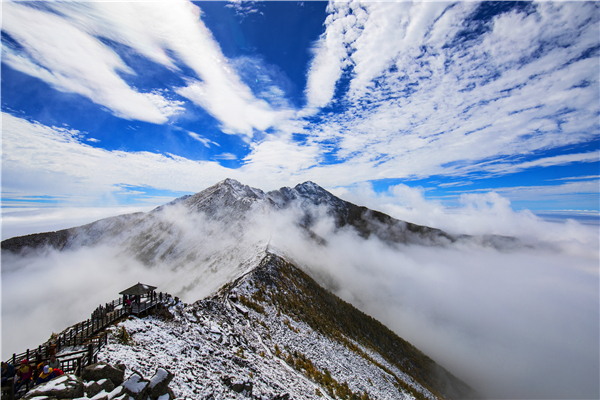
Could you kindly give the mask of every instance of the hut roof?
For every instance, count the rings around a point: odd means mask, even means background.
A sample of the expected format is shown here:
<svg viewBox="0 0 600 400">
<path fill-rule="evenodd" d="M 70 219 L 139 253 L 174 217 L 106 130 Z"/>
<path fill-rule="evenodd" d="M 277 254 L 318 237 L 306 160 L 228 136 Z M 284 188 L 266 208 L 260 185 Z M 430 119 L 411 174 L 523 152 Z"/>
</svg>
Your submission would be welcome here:
<svg viewBox="0 0 600 400">
<path fill-rule="evenodd" d="M 158 288 L 150 285 L 142 284 L 138 282 L 137 284 L 119 293 L 121 295 L 141 295 L 154 290 Z"/>
</svg>

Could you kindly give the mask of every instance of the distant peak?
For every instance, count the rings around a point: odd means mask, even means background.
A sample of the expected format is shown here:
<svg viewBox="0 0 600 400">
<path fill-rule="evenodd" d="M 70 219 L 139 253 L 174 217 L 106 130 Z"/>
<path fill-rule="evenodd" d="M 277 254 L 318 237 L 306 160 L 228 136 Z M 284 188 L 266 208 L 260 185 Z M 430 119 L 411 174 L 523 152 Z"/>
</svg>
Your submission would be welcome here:
<svg viewBox="0 0 600 400">
<path fill-rule="evenodd" d="M 234 179 L 230 178 L 227 178 L 222 181 L 221 181 L 213 186 L 219 188 L 223 187 L 227 187 L 231 188 L 235 190 L 242 190 L 246 188 L 248 188 L 248 186 Z"/>
<path fill-rule="evenodd" d="M 227 178 L 208 189 L 212 191 L 216 190 L 220 192 L 226 192 L 230 193 L 237 198 L 254 198 L 256 199 L 264 197 L 264 193 L 259 189 L 253 188 L 238 181 L 231 178 Z"/>
<path fill-rule="evenodd" d="M 311 181 L 306 181 L 305 183 L 299 184 L 295 187 L 297 189 L 302 188 L 308 190 L 313 190 L 311 191 L 319 190 L 323 191 L 326 190 L 322 188 L 322 187 L 315 183 Z"/>
<path fill-rule="evenodd" d="M 227 184 L 233 186 L 245 186 L 242 184 L 238 181 L 234 179 L 230 178 L 227 178 L 220 182 L 220 184 Z"/>
<path fill-rule="evenodd" d="M 321 187 L 315 183 L 311 181 L 307 181 L 301 184 L 298 185 L 302 186 L 306 186 L 319 187 Z"/>
</svg>

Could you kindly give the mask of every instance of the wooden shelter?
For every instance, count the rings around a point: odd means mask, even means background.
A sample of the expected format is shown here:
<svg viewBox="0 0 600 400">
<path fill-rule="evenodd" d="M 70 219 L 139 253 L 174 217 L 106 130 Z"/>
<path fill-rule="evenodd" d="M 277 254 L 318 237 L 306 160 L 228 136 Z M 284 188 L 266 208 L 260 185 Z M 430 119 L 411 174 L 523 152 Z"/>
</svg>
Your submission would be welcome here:
<svg viewBox="0 0 600 400">
<path fill-rule="evenodd" d="M 150 292 L 154 292 L 153 291 L 158 288 L 150 285 L 142 284 L 138 282 L 136 285 L 134 285 L 127 289 L 119 293 L 121 295 L 143 295 Z"/>
<path fill-rule="evenodd" d="M 156 304 L 157 300 L 157 296 L 155 290 L 157 287 L 138 282 L 137 284 L 119 293 L 119 294 L 123 296 L 123 302 L 125 305 L 128 299 L 131 301 L 130 307 L 130 312 L 134 314 L 138 314 L 150 308 Z"/>
</svg>

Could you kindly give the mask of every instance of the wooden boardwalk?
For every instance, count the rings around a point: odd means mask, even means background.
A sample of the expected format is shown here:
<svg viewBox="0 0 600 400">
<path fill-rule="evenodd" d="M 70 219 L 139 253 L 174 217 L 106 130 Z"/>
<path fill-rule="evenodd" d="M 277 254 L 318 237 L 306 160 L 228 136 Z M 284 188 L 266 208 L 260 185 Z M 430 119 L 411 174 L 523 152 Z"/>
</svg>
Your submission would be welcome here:
<svg viewBox="0 0 600 400">
<path fill-rule="evenodd" d="M 53 353 L 61 363 L 63 373 L 72 373 L 79 375 L 83 367 L 97 362 L 97 355 L 100 350 L 108 341 L 106 328 L 117 321 L 130 315 L 139 315 L 147 312 L 158 304 L 172 302 L 172 297 L 166 292 L 145 297 L 141 297 L 139 303 L 134 302 L 129 305 L 123 303 L 123 297 L 97 308 L 90 319 L 73 325 L 35 349 L 27 349 L 24 353 L 14 354 L 6 362 L 12 364 L 17 370 L 23 360 L 27 360 L 30 366 L 34 369 L 41 362 L 47 363 Z M 5 395 L 5 387 L 2 387 L 2 399 L 13 397 L 12 395 Z M 27 390 L 32 386 L 28 383 Z M 14 396 L 19 399 L 19 393 Z"/>
</svg>

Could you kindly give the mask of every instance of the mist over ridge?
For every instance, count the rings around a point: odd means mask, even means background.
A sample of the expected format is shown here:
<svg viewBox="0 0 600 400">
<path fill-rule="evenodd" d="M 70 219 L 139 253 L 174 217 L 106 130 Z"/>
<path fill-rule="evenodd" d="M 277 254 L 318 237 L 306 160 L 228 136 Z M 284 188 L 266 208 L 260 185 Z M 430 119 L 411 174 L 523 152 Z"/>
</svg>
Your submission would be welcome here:
<svg viewBox="0 0 600 400">
<path fill-rule="evenodd" d="M 348 203 L 310 182 L 266 193 L 228 179 L 192 196 L 183 197 L 150 212 L 110 218 L 52 235 L 38 236 L 35 249 L 15 253 L 8 251 L 16 240 L 2 242 L 3 350 L 22 351 L 18 346 L 34 346 L 51 333 L 28 328 L 38 336 L 23 337 L 13 343 L 6 326 L 47 326 L 56 331 L 86 316 L 93 307 L 112 298 L 132 282 L 143 280 L 192 302 L 215 292 L 224 284 L 244 274 L 267 249 L 295 263 L 325 287 L 383 323 L 488 397 L 541 398 L 592 398 L 598 395 L 598 280 L 597 232 L 571 221 L 563 229 L 548 230 L 544 222 L 503 209 L 499 215 L 480 208 L 474 216 L 506 219 L 506 225 L 517 222 L 527 227 L 524 238 L 486 235 L 472 237 L 446 231 L 399 221 L 384 214 Z M 19 304 L 9 301 L 29 286 L 42 288 Z M 51 304 L 43 300 L 59 293 Z"/>
</svg>

